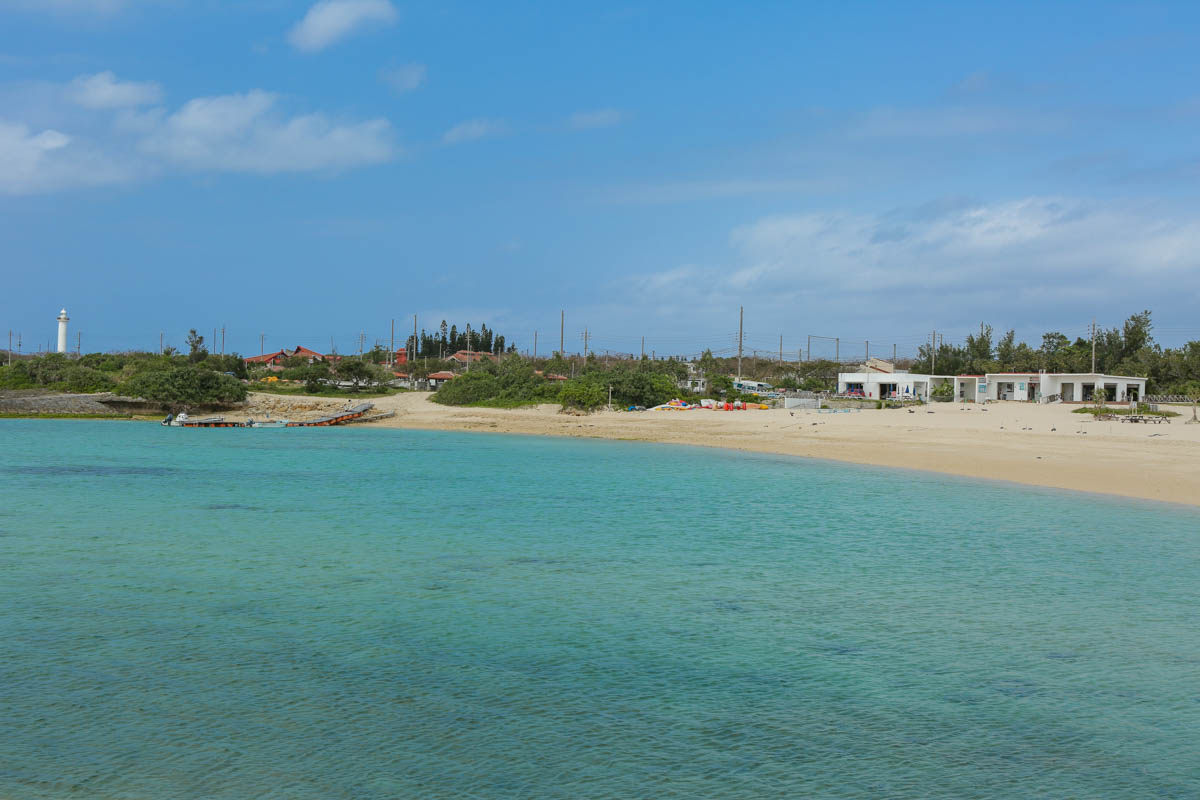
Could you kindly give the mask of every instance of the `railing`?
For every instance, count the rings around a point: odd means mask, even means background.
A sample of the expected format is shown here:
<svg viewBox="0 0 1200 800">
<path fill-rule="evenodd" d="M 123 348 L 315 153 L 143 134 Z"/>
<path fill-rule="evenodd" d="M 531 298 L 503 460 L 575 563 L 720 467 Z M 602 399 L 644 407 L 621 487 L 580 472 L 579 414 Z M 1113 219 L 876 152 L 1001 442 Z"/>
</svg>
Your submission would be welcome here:
<svg viewBox="0 0 1200 800">
<path fill-rule="evenodd" d="M 1169 403 L 1182 404 L 1190 404 L 1194 402 L 1194 398 L 1184 395 L 1149 395 L 1145 397 L 1145 402 L 1171 404 Z"/>
</svg>

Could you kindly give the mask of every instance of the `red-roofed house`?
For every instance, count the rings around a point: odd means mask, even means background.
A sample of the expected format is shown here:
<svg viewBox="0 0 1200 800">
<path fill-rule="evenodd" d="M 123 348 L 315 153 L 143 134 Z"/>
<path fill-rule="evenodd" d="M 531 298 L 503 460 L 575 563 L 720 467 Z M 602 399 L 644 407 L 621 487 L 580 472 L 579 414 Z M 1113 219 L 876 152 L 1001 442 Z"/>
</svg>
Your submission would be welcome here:
<svg viewBox="0 0 1200 800">
<path fill-rule="evenodd" d="M 461 364 L 473 363 L 486 359 L 492 359 L 493 355 L 490 353 L 461 350 L 448 357 L 449 359 Z"/>
<path fill-rule="evenodd" d="M 455 378 L 457 376 L 453 373 L 448 371 L 441 371 L 430 374 L 427 378 L 430 389 L 436 390 L 439 386 L 447 381 Z"/>
<path fill-rule="evenodd" d="M 306 359 L 309 364 L 327 359 L 324 355 L 316 351 L 298 345 L 297 347 L 291 350 L 283 350 L 258 356 L 245 357 L 244 362 L 248 365 L 264 365 L 270 367 L 282 367 L 282 363 L 288 359 L 296 356 L 300 356 Z"/>
<path fill-rule="evenodd" d="M 262 365 L 272 367 L 279 365 L 284 360 L 288 357 L 286 351 L 282 350 L 276 352 L 257 356 L 253 356 L 244 358 L 244 362 L 248 365 Z"/>
</svg>

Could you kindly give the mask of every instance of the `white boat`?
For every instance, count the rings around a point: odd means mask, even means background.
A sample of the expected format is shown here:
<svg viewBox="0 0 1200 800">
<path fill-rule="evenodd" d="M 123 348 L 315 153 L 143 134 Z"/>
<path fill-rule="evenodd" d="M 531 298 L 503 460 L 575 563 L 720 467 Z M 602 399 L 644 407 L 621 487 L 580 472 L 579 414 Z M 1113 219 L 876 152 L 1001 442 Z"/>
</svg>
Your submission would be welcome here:
<svg viewBox="0 0 1200 800">
<path fill-rule="evenodd" d="M 289 426 L 290 421 L 285 419 L 279 420 L 271 420 L 269 419 L 260 421 L 250 420 L 246 423 L 246 427 L 255 428 L 284 428 Z"/>
<path fill-rule="evenodd" d="M 193 418 L 189 416 L 186 412 L 180 412 L 178 415 L 170 414 L 161 422 L 161 425 L 173 427 L 186 427 L 205 426 L 224 422 L 224 417 L 215 417 Z"/>
</svg>

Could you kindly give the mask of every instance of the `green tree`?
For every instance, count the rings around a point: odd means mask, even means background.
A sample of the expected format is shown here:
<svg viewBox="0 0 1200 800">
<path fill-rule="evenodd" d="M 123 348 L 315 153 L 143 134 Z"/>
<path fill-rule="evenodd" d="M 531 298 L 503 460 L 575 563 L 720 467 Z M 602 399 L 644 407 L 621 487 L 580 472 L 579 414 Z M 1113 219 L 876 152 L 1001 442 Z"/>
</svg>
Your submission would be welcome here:
<svg viewBox="0 0 1200 800">
<path fill-rule="evenodd" d="M 339 361 L 334 369 L 339 380 L 351 383 L 354 391 L 375 383 L 381 382 L 381 377 L 378 370 L 374 369 L 365 361 L 347 358 Z"/>
<path fill-rule="evenodd" d="M 186 340 L 189 348 L 189 360 L 193 363 L 197 363 L 206 359 L 208 355 L 208 351 L 204 348 L 204 337 L 198 333 L 196 329 L 190 329 Z"/>
</svg>

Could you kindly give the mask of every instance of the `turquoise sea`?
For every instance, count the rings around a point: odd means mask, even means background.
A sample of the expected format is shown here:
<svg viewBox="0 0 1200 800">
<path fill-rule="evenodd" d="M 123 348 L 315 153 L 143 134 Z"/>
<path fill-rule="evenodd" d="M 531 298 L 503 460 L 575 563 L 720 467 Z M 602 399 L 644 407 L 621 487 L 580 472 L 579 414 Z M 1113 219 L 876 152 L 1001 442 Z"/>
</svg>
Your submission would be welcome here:
<svg viewBox="0 0 1200 800">
<path fill-rule="evenodd" d="M 1192 798 L 1200 796 L 1200 513 L 1192 509 L 832 463 L 633 443 L 361 429 L 185 430 L 133 422 L 0 420 L 0 798 L 730 798 Z"/>
</svg>

